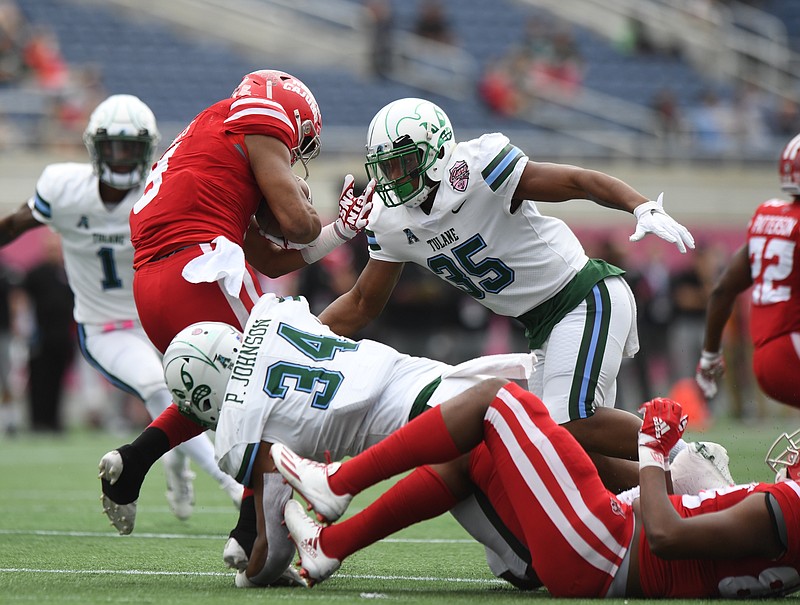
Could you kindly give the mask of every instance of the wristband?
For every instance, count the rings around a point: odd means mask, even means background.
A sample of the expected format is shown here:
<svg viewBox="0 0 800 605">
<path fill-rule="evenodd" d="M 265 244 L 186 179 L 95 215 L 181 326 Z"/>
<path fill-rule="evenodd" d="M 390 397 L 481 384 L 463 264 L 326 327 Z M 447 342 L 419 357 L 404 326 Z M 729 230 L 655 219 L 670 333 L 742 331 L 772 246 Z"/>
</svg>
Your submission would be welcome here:
<svg viewBox="0 0 800 605">
<path fill-rule="evenodd" d="M 665 472 L 669 471 L 669 459 L 659 452 L 651 448 L 641 444 L 638 448 L 639 466 L 640 470 L 646 467 L 657 467 L 661 469 Z"/>
<path fill-rule="evenodd" d="M 235 578 L 235 586 L 238 588 L 256 588 L 260 586 L 250 580 L 247 576 L 245 571 L 237 571 Z"/>
<path fill-rule="evenodd" d="M 721 357 L 721 353 L 719 351 L 715 352 L 711 352 L 703 350 L 701 354 L 701 360 L 711 363 L 715 363 L 719 361 Z"/>
<path fill-rule="evenodd" d="M 303 248 L 300 252 L 304 260 L 308 265 L 312 264 L 327 255 L 337 247 L 349 240 L 344 239 L 338 234 L 334 222 L 323 227 L 318 237 Z"/>
</svg>

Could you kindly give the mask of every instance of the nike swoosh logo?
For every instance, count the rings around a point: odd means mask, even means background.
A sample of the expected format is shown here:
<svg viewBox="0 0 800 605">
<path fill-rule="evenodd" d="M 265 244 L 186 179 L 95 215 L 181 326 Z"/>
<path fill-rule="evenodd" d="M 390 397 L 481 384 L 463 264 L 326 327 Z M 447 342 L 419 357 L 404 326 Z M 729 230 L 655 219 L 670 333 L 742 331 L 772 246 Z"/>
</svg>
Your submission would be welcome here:
<svg viewBox="0 0 800 605">
<path fill-rule="evenodd" d="M 450 211 L 454 214 L 457 214 L 468 200 L 466 199 L 456 208 Z"/>
</svg>

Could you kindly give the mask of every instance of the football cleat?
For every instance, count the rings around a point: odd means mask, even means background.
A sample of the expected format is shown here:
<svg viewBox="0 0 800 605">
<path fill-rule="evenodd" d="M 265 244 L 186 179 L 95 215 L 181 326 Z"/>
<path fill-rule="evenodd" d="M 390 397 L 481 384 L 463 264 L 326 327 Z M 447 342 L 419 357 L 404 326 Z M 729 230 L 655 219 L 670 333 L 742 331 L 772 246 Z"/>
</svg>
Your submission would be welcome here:
<svg viewBox="0 0 800 605">
<path fill-rule="evenodd" d="M 329 557 L 323 553 L 319 544 L 319 537 L 323 527 L 315 522 L 307 515 L 302 506 L 298 501 L 291 499 L 286 504 L 284 508 L 284 518 L 291 538 L 294 542 L 300 556 L 300 576 L 305 579 L 309 587 L 325 580 L 338 570 L 341 564 L 339 560 Z"/>
<path fill-rule="evenodd" d="M 223 561 L 226 567 L 243 572 L 247 567 L 249 561 L 249 557 L 237 540 L 231 536 L 226 543 L 223 552 Z"/>
<path fill-rule="evenodd" d="M 186 520 L 192 515 L 194 504 L 194 494 L 193 481 L 195 477 L 194 473 L 188 469 L 188 459 L 182 459 L 178 465 L 168 464 L 164 464 L 167 486 L 166 497 L 170 508 L 173 514 L 180 520 Z"/>
<path fill-rule="evenodd" d="M 283 444 L 272 444 L 270 452 L 271 456 L 278 470 L 284 478 L 307 502 L 310 508 L 314 510 L 320 522 L 333 522 L 339 519 L 346 509 L 352 499 L 351 495 L 336 495 L 330 488 L 328 481 L 328 476 L 336 472 L 341 465 L 341 463 L 323 464 L 300 457 Z"/>
<path fill-rule="evenodd" d="M 734 482 L 729 470 L 729 456 L 726 449 L 722 445 L 711 442 L 691 442 L 678 454 L 670 465 L 674 494 L 696 494 L 704 490 L 714 489 L 731 486 Z"/>
<path fill-rule="evenodd" d="M 114 450 L 105 454 L 101 459 L 98 466 L 99 470 L 98 478 L 108 481 L 112 486 L 116 483 L 121 475 L 123 470 L 123 462 L 122 457 L 118 450 Z"/>
<path fill-rule="evenodd" d="M 118 504 L 105 494 L 101 494 L 101 501 L 104 511 L 112 526 L 116 528 L 120 535 L 129 535 L 133 530 L 135 523 L 137 500 L 124 504 Z M 121 476 L 123 469 L 123 460 L 118 450 L 114 450 L 105 454 L 101 459 L 98 466 L 99 470 L 98 478 L 107 482 L 111 485 L 115 484 Z"/>
<path fill-rule="evenodd" d="M 131 533 L 134 527 L 137 507 L 137 500 L 127 504 L 119 505 L 114 502 L 107 496 L 103 494 L 101 497 L 101 502 L 103 507 L 103 511 L 109 519 L 111 525 L 116 528 L 120 535 L 127 535 Z"/>
</svg>

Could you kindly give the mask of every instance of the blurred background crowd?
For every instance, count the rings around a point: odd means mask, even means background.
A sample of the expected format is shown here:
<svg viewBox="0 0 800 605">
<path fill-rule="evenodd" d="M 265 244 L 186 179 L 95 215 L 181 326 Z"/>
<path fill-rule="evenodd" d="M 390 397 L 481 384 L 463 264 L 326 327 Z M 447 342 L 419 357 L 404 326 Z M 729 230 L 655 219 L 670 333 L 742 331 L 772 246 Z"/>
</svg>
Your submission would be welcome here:
<svg viewBox="0 0 800 605">
<path fill-rule="evenodd" d="M 633 409 L 652 396 L 673 394 L 695 403 L 697 426 L 722 414 L 748 420 L 779 412 L 758 391 L 750 370 L 747 299 L 742 296 L 724 336 L 728 371 L 721 396 L 706 406 L 693 384 L 710 288 L 734 249 L 744 240 L 747 216 L 765 199 L 778 195 L 777 154 L 800 129 L 800 4 L 795 0 L 574 0 L 570 2 L 543 0 L 183 0 L 0 0 L 0 209 L 5 215 L 32 195 L 39 170 L 50 161 L 86 161 L 80 135 L 93 108 L 110 93 L 134 93 L 154 109 L 165 146 L 201 108 L 228 95 L 244 74 L 258 68 L 286 69 L 311 87 L 323 111 L 323 151 L 309 178 L 322 213 L 332 211 L 343 174 L 352 171 L 363 182 L 362 152 L 368 116 L 395 97 L 424 96 L 446 108 L 460 141 L 484 132 L 503 131 L 533 159 L 618 165 L 615 171 L 654 199 L 663 188 L 669 213 L 692 229 L 699 248 L 682 257 L 661 241 L 627 242 L 634 220 L 607 212 L 599 221 L 578 202 L 576 211 L 558 209 L 589 252 L 625 269 L 637 299 L 641 351 L 623 366 L 619 388 L 622 408 Z M 0 430 L 9 435 L 20 429 L 57 433 L 70 423 L 121 430 L 147 423 L 146 411 L 103 383 L 76 354 L 71 302 L 54 236 L 37 231 L 0 251 Z M 456 363 L 481 354 L 526 350 L 520 327 L 494 315 L 429 273 L 408 265 L 387 309 L 363 335 L 386 342 L 403 351 Z M 304 294 L 317 312 L 352 285 L 367 257 L 362 235 L 313 266 L 266 286 L 279 294 Z"/>
</svg>

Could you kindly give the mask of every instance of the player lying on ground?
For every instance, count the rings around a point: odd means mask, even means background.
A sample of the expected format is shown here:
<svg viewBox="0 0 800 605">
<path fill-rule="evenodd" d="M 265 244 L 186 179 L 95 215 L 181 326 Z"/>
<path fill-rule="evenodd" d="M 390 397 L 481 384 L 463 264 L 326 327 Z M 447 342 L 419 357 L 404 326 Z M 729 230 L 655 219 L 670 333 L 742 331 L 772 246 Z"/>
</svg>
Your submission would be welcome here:
<svg viewBox="0 0 800 605">
<path fill-rule="evenodd" d="M 481 375 L 501 375 L 520 380 L 528 380 L 534 359 L 529 353 L 484 357 L 453 367 L 437 361 L 405 355 L 385 345 L 369 340 L 353 341 L 334 334 L 311 313 L 304 298 L 282 299 L 267 294 L 257 303 L 242 335 L 225 324 L 203 323 L 188 327 L 173 340 L 165 355 L 165 375 L 176 402 L 183 411 L 210 428 L 216 428 L 216 453 L 221 468 L 255 490 L 258 535 L 250 558 L 242 551 L 237 586 L 270 584 L 285 571 L 295 552 L 282 523 L 282 510 L 292 491 L 281 483 L 269 455 L 271 443 L 287 443 L 308 457 L 323 461 L 328 453 L 336 459 L 357 454 L 388 436 L 421 412 L 467 390 L 482 380 Z M 435 515 L 451 510 L 461 524 L 487 548 L 487 557 L 493 572 L 521 586 L 539 585 L 529 566 L 530 554 L 519 540 L 506 540 L 511 533 L 486 506 L 488 500 L 474 488 L 467 493 L 420 502 L 420 508 L 401 501 L 392 512 L 390 524 L 409 524 L 430 513 L 427 506 L 435 507 Z M 692 457 L 687 447 L 685 473 L 708 474 L 713 465 L 703 456 Z M 440 480 L 432 474 L 416 476 L 414 490 L 436 490 Z M 370 532 L 354 531 L 353 540 L 371 541 Z"/>
<path fill-rule="evenodd" d="M 644 421 L 639 434 L 640 495 L 629 502 L 606 490 L 588 456 L 567 430 L 555 424 L 540 399 L 517 386 L 493 378 L 422 415 L 379 444 L 346 462 L 324 465 L 303 459 L 277 443 L 270 450 L 277 468 L 320 516 L 332 522 L 344 512 L 353 495 L 372 484 L 423 464 L 441 464 L 467 457 L 460 474 L 440 473 L 442 489 L 456 493 L 474 481 L 530 551 L 532 567 L 548 591 L 555 597 L 658 597 L 681 598 L 726 597 L 773 597 L 800 589 L 800 486 L 793 479 L 775 484 L 755 483 L 710 490 L 699 495 L 670 496 L 668 453 L 683 431 L 687 420 L 678 402 L 662 398 L 643 404 Z M 341 543 L 348 543 L 347 532 L 360 523 L 383 522 L 369 510 L 381 507 L 381 500 L 342 523 L 324 527 L 313 522 L 293 499 L 285 507 L 285 520 L 300 555 L 303 575 L 313 584 L 330 576 L 350 552 L 342 552 Z M 438 472 L 436 466 L 418 468 L 414 474 Z M 402 480 L 386 494 L 402 489 Z"/>
</svg>

